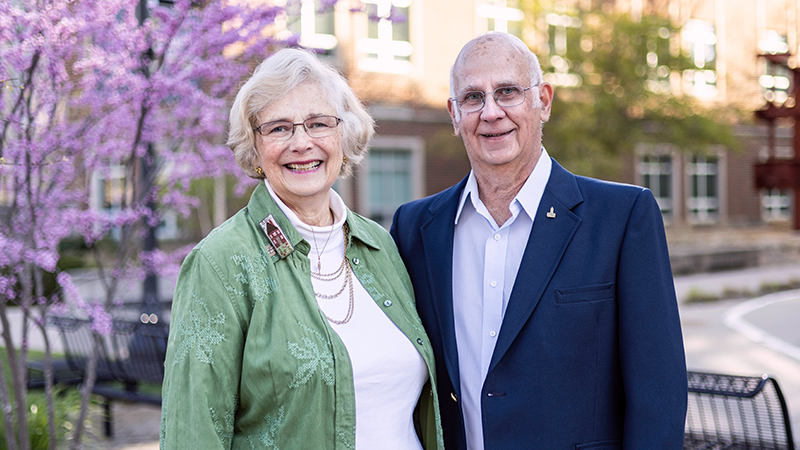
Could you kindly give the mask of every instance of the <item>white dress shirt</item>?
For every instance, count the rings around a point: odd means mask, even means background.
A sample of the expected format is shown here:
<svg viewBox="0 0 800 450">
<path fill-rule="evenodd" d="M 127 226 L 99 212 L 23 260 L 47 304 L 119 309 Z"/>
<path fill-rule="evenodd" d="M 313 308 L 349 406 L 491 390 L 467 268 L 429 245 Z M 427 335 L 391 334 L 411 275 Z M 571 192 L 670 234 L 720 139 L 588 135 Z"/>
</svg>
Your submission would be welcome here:
<svg viewBox="0 0 800 450">
<path fill-rule="evenodd" d="M 474 173 L 470 172 L 455 218 L 453 262 L 453 305 L 455 330 L 458 352 L 461 396 L 459 400 L 464 418 L 468 450 L 484 450 L 481 405 L 481 393 L 509 299 L 533 224 L 535 215 L 551 172 L 552 162 L 544 147 L 542 152 L 534 169 L 510 205 L 512 217 L 499 227 L 480 198 Z"/>
</svg>

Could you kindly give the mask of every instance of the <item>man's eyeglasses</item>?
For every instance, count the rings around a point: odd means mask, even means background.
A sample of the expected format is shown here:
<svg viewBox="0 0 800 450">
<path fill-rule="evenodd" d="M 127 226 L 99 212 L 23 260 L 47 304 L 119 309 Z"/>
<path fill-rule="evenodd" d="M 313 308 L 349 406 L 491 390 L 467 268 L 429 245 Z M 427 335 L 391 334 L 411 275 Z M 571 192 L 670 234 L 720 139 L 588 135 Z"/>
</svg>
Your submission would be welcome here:
<svg viewBox="0 0 800 450">
<path fill-rule="evenodd" d="M 492 96 L 497 104 L 502 107 L 512 107 L 517 106 L 523 103 L 525 99 L 525 92 L 530 89 L 539 85 L 538 84 L 525 88 L 518 86 L 506 86 L 500 87 L 491 92 Z M 469 113 L 479 111 L 484 107 L 485 103 L 486 93 L 482 91 L 469 91 L 463 93 L 456 97 L 451 99 L 463 113 Z"/>
<path fill-rule="evenodd" d="M 272 141 L 282 141 L 287 140 L 293 136 L 295 127 L 302 125 L 303 128 L 308 135 L 313 138 L 325 137 L 334 134 L 336 127 L 343 121 L 339 118 L 334 116 L 318 116 L 306 120 L 300 123 L 293 123 L 289 121 L 274 121 L 265 123 L 254 128 L 265 140 Z"/>
</svg>

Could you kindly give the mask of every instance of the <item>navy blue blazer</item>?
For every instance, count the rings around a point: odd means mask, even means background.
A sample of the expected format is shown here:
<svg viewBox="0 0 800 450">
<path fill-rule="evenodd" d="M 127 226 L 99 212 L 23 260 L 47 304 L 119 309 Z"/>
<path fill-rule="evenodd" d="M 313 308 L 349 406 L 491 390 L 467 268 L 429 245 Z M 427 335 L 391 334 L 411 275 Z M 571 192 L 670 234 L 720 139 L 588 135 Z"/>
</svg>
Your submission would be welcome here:
<svg viewBox="0 0 800 450">
<path fill-rule="evenodd" d="M 575 176 L 553 161 L 552 171 L 538 209 L 482 390 L 482 417 L 486 450 L 538 449 L 647 450 L 682 449 L 687 397 L 687 381 L 682 336 L 661 213 L 653 196 L 648 189 Z M 460 196 L 467 180 L 431 197 L 409 203 L 396 210 L 391 231 L 413 282 L 419 313 L 434 348 L 446 449 L 466 449 L 460 398 L 459 370 L 453 311 L 452 284 L 454 220 Z M 546 216 L 552 207 L 555 218 Z"/>
</svg>

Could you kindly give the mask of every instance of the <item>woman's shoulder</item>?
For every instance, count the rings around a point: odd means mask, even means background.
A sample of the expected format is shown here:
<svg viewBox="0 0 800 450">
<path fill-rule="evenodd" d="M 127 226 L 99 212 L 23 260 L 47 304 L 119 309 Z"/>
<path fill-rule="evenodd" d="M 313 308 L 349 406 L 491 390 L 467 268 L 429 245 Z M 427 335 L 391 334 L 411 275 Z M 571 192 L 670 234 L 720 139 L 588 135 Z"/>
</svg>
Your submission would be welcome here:
<svg viewBox="0 0 800 450">
<path fill-rule="evenodd" d="M 224 258 L 226 259 L 232 255 L 241 254 L 258 253 L 260 246 L 259 237 L 258 233 L 260 230 L 256 228 L 250 219 L 247 208 L 244 208 L 215 228 L 204 238 L 199 242 L 195 248 L 195 252 L 200 252 L 215 259 Z"/>
<path fill-rule="evenodd" d="M 351 229 L 358 233 L 363 234 L 362 239 L 371 239 L 380 245 L 394 242 L 389 233 L 384 227 L 373 220 L 352 211 L 348 211 L 348 223 Z"/>
</svg>

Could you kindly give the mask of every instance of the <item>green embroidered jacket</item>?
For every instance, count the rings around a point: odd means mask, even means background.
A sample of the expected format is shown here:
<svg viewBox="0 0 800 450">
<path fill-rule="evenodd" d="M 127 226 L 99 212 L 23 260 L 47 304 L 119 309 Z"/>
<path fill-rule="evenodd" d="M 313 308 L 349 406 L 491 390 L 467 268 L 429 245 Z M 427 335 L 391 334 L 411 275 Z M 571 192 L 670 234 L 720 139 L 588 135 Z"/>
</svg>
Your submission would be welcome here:
<svg viewBox="0 0 800 450">
<path fill-rule="evenodd" d="M 175 289 L 162 395 L 161 449 L 260 449 L 291 450 L 354 449 L 355 436 L 355 402 L 352 370 L 347 350 L 318 307 L 310 279 L 309 246 L 275 204 L 264 185 L 259 182 L 247 206 L 208 235 L 185 259 Z M 413 343 L 428 366 L 430 380 L 423 389 L 415 413 L 415 424 L 424 449 L 444 450 L 434 372 L 435 366 L 430 344 L 416 311 L 410 279 L 389 234 L 375 223 L 348 210 L 349 240 L 346 253 L 355 275 L 384 312 Z M 259 223 L 271 213 L 295 249 L 285 260 L 269 254 L 267 248 L 270 244 Z"/>
</svg>

